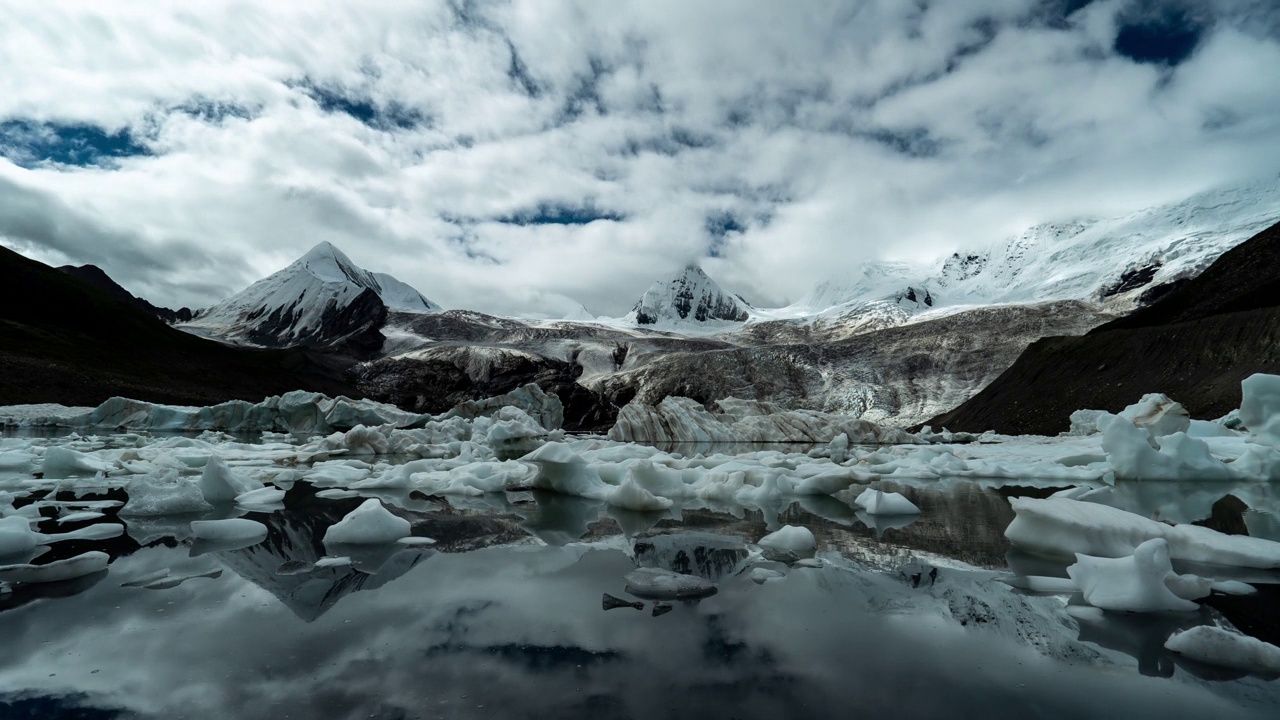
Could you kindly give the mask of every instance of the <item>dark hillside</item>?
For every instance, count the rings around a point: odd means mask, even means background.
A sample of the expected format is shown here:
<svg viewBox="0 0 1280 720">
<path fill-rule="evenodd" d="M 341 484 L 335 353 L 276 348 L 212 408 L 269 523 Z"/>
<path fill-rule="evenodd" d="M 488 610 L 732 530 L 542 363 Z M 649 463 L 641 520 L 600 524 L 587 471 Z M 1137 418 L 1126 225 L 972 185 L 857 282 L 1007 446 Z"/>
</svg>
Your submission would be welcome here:
<svg viewBox="0 0 1280 720">
<path fill-rule="evenodd" d="M 1101 326 L 1080 337 L 1048 337 L 1031 344 L 1008 370 L 981 392 L 952 411 L 935 417 L 927 424 L 954 430 L 981 431 L 991 429 L 1004 433 L 1055 434 L 1069 429 L 1069 413 L 1084 407 L 1117 411 L 1149 392 L 1163 392 L 1182 403 L 1195 418 L 1217 418 L 1240 405 L 1240 381 L 1256 372 L 1280 374 L 1280 225 L 1274 225 L 1226 253 L 1200 275 L 1152 305 Z"/>
<path fill-rule="evenodd" d="M 345 362 L 335 357 L 295 350 L 262 350 L 227 346 L 174 329 L 136 305 L 114 297 L 84 281 L 0 247 L 0 281 L 5 297 L 0 303 L 0 404 L 54 402 L 72 405 L 95 405 L 115 394 L 155 402 L 202 405 L 234 399 L 258 400 L 297 388 L 358 397 L 358 391 L 341 378 Z"/>
</svg>

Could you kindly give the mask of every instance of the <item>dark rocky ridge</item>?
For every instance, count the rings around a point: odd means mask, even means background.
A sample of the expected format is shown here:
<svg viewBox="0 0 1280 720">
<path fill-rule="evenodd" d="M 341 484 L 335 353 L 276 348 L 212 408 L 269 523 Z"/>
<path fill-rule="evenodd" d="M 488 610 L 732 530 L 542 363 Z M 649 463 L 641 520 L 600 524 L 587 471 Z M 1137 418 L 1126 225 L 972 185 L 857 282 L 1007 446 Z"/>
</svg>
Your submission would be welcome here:
<svg viewBox="0 0 1280 720">
<path fill-rule="evenodd" d="M 1280 373 L 1280 225 L 1274 225 L 1226 253 L 1194 279 L 1173 290 L 1156 303 L 1101 326 L 1081 337 L 1048 337 L 1032 344 L 1007 371 L 974 397 L 954 409 L 932 419 L 928 424 L 966 431 L 994 430 L 1004 433 L 1054 434 L 1067 430 L 1071 411 L 1084 408 L 1118 411 L 1148 392 L 1163 392 L 1182 403 L 1194 417 L 1217 418 L 1240 405 L 1240 381 L 1255 373 Z"/>
<path fill-rule="evenodd" d="M 115 395 L 162 403 L 206 405 L 236 399 L 258 401 L 267 396 L 301 388 L 336 395 L 361 396 L 358 389 L 341 378 L 346 362 L 331 355 L 300 350 L 263 350 L 228 346 L 179 331 L 132 303 L 117 298 L 77 278 L 0 247 L 0 277 L 5 278 L 5 290 L 14 301 L 0 303 L 0 404 L 55 402 L 70 405 L 96 405 Z"/>
<path fill-rule="evenodd" d="M 76 278 L 93 286 L 113 297 L 131 304 L 168 323 L 191 321 L 193 314 L 192 309 L 184 307 L 177 310 L 156 306 L 144 299 L 133 295 L 127 290 L 112 279 L 107 273 L 97 266 L 88 264 L 79 266 L 70 265 L 58 267 L 58 271 Z"/>
</svg>

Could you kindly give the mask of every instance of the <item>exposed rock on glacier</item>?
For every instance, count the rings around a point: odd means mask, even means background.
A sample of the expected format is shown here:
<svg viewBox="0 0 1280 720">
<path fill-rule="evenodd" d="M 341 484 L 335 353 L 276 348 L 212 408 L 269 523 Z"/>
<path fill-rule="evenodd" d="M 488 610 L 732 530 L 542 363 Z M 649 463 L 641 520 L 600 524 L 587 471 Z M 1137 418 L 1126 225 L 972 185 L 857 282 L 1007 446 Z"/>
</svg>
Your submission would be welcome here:
<svg viewBox="0 0 1280 720">
<path fill-rule="evenodd" d="M 1164 644 L 1165 648 L 1197 661 L 1213 665 L 1232 668 L 1267 675 L 1280 674 L 1280 647 L 1214 626 L 1197 626 L 1170 636 Z"/>
<path fill-rule="evenodd" d="M 369 499 L 328 529 L 324 536 L 324 544 L 347 545 L 365 545 L 390 544 L 410 535 L 411 527 L 408 521 L 392 514 L 377 499 Z"/>
<path fill-rule="evenodd" d="M 684 322 L 701 322 L 716 321 L 743 322 L 749 318 L 749 304 L 739 296 L 732 295 L 724 291 L 696 265 L 690 265 L 668 280 L 654 282 L 634 308 L 629 318 L 640 325 L 660 325 Z"/>
<path fill-rule="evenodd" d="M 758 443 L 804 443 L 827 444 L 844 434 L 848 442 L 868 444 L 912 444 L 920 441 L 902 430 L 883 427 L 871 422 L 852 417 L 809 410 L 778 410 L 770 404 L 730 398 L 716 402 L 721 413 L 713 414 L 691 398 L 668 397 L 655 407 L 633 402 L 624 407 L 609 434 L 610 439 L 623 442 L 654 443 L 698 442 L 715 443 L 753 442 Z"/>
<path fill-rule="evenodd" d="M 1151 539 L 1162 538 L 1168 542 L 1169 554 L 1172 559 L 1237 567 L 1262 568 L 1280 568 L 1280 542 L 1239 535 L 1226 535 L 1208 528 L 1187 524 L 1171 526 L 1110 506 L 1065 498 L 1036 499 L 1009 498 L 1016 515 L 1004 533 L 1013 545 L 1029 552 L 1057 557 L 1080 555 L 1114 558 L 1131 556 L 1139 546 Z"/>
<path fill-rule="evenodd" d="M 522 410 L 536 421 L 546 430 L 559 430 L 564 424 L 564 406 L 557 396 L 546 393 L 538 385 L 531 383 L 507 393 L 481 400 L 471 400 L 463 402 L 444 414 L 443 418 L 460 417 L 470 419 L 493 416 L 506 407 L 515 407 Z"/>
<path fill-rule="evenodd" d="M 1183 580 L 1193 585 L 1197 578 L 1184 578 L 1173 573 L 1167 541 L 1162 538 L 1154 538 L 1140 544 L 1129 557 L 1105 558 L 1077 555 L 1076 563 L 1066 569 L 1088 604 L 1107 610 L 1136 612 L 1195 611 L 1199 607 L 1197 603 L 1174 592 L 1169 585 L 1180 587 Z M 1209 593 L 1209 582 L 1204 582 L 1202 593 L 1190 593 L 1201 598 Z"/>
</svg>

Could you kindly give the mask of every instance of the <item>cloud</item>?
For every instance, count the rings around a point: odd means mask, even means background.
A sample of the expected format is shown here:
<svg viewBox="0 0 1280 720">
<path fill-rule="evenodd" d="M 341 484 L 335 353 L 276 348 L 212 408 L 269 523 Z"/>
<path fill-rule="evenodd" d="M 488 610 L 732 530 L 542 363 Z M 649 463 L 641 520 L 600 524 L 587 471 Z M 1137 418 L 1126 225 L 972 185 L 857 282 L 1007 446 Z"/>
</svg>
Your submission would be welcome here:
<svg viewBox="0 0 1280 720">
<path fill-rule="evenodd" d="M 599 314 L 623 314 L 655 277 L 697 260 L 724 285 L 762 304 L 783 303 L 871 258 L 925 259 L 997 240 L 1031 224 L 1083 215 L 1118 214 L 1273 172 L 1280 157 L 1280 76 L 1256 71 L 1280 63 L 1280 10 L 1264 0 L 1150 2 L 1141 0 L 990 0 L 972 3 L 812 2 L 801 12 L 772 1 L 597 3 L 571 0 L 405 3 L 397 2 L 153 3 L 141 8 L 73 0 L 55 4 L 9 3 L 0 62 L 25 69 L 0 81 L 0 241 L 37 257 L 100 264 L 130 289 L 158 303 L 197 306 L 214 302 L 328 239 L 371 270 L 392 272 L 443 305 L 509 313 L 556 311 L 569 296 Z"/>
</svg>

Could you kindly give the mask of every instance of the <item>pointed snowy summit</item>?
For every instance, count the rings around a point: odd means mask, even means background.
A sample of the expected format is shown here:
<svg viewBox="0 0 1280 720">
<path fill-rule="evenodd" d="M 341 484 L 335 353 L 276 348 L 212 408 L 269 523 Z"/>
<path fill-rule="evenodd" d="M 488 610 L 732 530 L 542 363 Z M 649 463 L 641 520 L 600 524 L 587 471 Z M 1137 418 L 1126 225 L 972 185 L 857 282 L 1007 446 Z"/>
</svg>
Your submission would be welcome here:
<svg viewBox="0 0 1280 720">
<path fill-rule="evenodd" d="M 749 317 L 750 304 L 739 296 L 730 294 L 722 289 L 697 265 L 689 265 L 668 279 L 654 282 L 634 308 L 629 318 L 639 325 L 653 325 L 695 322 L 699 323 L 712 321 L 745 322 Z"/>
<path fill-rule="evenodd" d="M 410 286 L 387 274 L 370 272 L 359 267 L 329 242 L 321 242 L 289 266 L 255 283 L 243 291 L 199 313 L 184 329 L 233 341 L 268 346 L 322 346 L 352 340 L 362 343 L 378 343 L 387 310 L 406 312 L 437 312 L 440 308 Z"/>
</svg>

